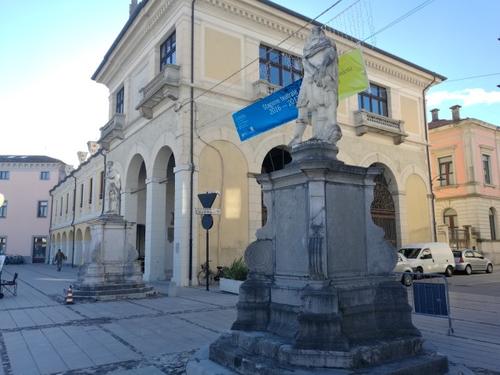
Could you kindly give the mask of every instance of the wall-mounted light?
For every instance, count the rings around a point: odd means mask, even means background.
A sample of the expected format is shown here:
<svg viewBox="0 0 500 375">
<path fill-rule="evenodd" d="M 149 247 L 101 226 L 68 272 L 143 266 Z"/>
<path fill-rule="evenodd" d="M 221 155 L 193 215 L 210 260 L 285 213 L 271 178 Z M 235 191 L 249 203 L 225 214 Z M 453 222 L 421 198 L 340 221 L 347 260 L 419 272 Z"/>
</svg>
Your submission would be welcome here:
<svg viewBox="0 0 500 375">
<path fill-rule="evenodd" d="M 3 206 L 5 199 L 3 194 L 1 192 L 0 194 L 0 207 Z"/>
</svg>

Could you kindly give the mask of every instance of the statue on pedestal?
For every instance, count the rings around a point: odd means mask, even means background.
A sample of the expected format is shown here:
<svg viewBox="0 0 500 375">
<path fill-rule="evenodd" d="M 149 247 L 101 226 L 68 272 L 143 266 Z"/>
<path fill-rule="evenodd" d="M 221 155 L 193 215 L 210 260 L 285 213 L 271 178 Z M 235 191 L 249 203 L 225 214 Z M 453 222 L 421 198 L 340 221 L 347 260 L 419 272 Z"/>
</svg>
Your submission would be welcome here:
<svg viewBox="0 0 500 375">
<path fill-rule="evenodd" d="M 322 28 L 315 25 L 304 46 L 302 62 L 304 70 L 304 75 L 297 103 L 298 113 L 294 134 L 290 146 L 300 143 L 307 124 L 313 126 L 313 139 L 335 144 L 342 136 L 341 130 L 337 123 L 338 89 L 338 57 L 335 43 L 327 38 Z"/>
<path fill-rule="evenodd" d="M 120 176 L 116 170 L 113 166 L 113 161 L 107 161 L 106 178 L 106 191 L 108 200 L 107 201 L 107 208 L 106 213 L 111 214 L 115 214 L 119 215 L 120 207 L 120 197 L 121 187 Z"/>
</svg>

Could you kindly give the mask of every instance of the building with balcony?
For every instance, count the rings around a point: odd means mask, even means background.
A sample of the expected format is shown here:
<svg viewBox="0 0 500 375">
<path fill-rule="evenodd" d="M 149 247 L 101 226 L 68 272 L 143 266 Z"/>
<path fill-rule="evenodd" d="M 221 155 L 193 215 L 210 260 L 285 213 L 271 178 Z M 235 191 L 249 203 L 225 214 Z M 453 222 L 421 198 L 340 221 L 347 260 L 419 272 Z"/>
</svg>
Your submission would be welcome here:
<svg viewBox="0 0 500 375">
<path fill-rule="evenodd" d="M 175 1 L 145 0 L 131 8 L 130 17 L 91 78 L 109 89 L 109 120 L 101 129 L 102 154 L 117 167 L 122 186 L 120 212 L 128 222 L 134 223 L 135 243 L 144 260 L 144 280 L 173 279 L 181 286 L 196 282 L 196 275 L 205 257 L 205 233 L 194 210 L 199 205 L 197 193 L 215 190 L 220 193 L 213 206 L 221 209 L 221 214 L 215 217 L 210 239 L 211 266 L 226 265 L 240 257 L 266 219 L 266 209 L 261 200 L 261 189 L 254 176 L 282 168 L 291 160 L 287 147 L 293 133 L 293 121 L 242 143 L 239 139 L 232 120 L 233 113 L 299 78 L 302 73 L 301 54 L 308 31 L 301 28 L 309 19 L 266 0 L 179 0 Z M 384 228 L 387 240 L 396 244 L 432 240 L 432 204 L 427 163 L 427 145 L 423 98 L 425 90 L 444 77 L 365 43 L 361 43 L 370 82 L 369 90 L 340 102 L 337 116 L 343 132 L 338 158 L 349 164 L 381 167 L 383 172 L 377 180 L 372 213 L 375 222 Z M 357 47 L 359 41 L 327 27 L 327 36 L 335 40 L 340 54 Z M 73 176 L 82 175 L 92 166 L 85 164 Z M 54 200 L 60 190 L 63 195 L 62 186 L 55 191 Z M 78 197 L 81 182 L 76 181 Z"/>
<path fill-rule="evenodd" d="M 59 160 L 47 156 L 29 155 L 0 155 L 0 191 L 4 196 L 5 200 L 0 209 L 0 254 L 23 256 L 25 262 L 45 262 L 49 236 L 50 218 L 52 207 L 49 191 L 53 186 L 63 179 L 69 170 L 69 166 Z"/>
<path fill-rule="evenodd" d="M 451 107 L 451 119 L 439 119 L 438 109 L 432 110 L 432 121 L 428 124 L 431 144 L 431 165 L 435 198 L 435 213 L 438 230 L 438 238 L 442 241 L 449 242 L 453 248 L 463 248 L 475 246 L 500 264 L 500 230 L 498 214 L 500 210 L 500 127 L 474 118 L 461 118 L 459 104 Z"/>
</svg>

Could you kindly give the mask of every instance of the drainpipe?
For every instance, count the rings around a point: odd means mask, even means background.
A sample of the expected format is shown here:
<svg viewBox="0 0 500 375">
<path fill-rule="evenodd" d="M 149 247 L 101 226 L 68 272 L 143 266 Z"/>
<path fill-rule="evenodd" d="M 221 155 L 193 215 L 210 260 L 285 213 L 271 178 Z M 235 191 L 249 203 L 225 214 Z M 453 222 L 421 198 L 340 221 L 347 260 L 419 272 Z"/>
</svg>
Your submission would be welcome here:
<svg viewBox="0 0 500 375">
<path fill-rule="evenodd" d="M 429 183 L 431 191 L 431 208 L 433 236 L 433 241 L 437 241 L 436 221 L 435 212 L 435 198 L 433 188 L 431 170 L 430 154 L 429 145 L 429 139 L 427 118 L 426 109 L 426 102 L 425 98 L 426 92 L 436 81 L 436 76 L 433 76 L 432 82 L 425 87 L 422 92 L 423 98 L 423 106 L 424 116 L 425 130 L 426 150 L 428 173 Z"/>
<path fill-rule="evenodd" d="M 194 191 L 193 193 L 194 183 L 194 101 L 194 59 L 194 20 L 195 0 L 192 0 L 191 9 L 191 57 L 190 102 L 190 181 L 189 224 L 189 268 L 188 272 L 189 278 L 189 286 L 193 285 L 192 284 L 193 252 L 193 207 Z"/>
<path fill-rule="evenodd" d="M 75 206 L 76 200 L 77 179 L 75 175 L 73 175 L 74 181 L 73 202 L 73 215 L 72 219 L 71 226 L 73 230 L 72 249 L 72 255 L 71 266 L 73 269 L 74 265 L 75 245 L 75 235 L 76 237 L 75 227 L 74 222 L 75 224 L 76 204 Z"/>
<path fill-rule="evenodd" d="M 51 258 L 52 252 L 51 253 L 52 245 L 52 224 L 53 206 L 53 196 L 52 192 L 50 192 L 51 200 L 51 206 L 49 224 L 49 244 L 50 242 L 49 251 L 48 264 L 52 263 L 51 262 L 52 256 Z"/>
</svg>

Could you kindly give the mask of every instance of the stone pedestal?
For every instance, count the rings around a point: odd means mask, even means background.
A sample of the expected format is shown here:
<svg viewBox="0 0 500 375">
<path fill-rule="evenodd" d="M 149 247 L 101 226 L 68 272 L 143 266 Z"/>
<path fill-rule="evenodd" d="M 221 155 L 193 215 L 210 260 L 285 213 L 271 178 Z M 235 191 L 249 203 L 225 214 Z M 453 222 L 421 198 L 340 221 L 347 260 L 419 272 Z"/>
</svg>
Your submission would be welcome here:
<svg viewBox="0 0 500 375">
<path fill-rule="evenodd" d="M 125 221 L 122 216 L 114 214 L 106 214 L 91 222 L 91 243 L 90 250 L 85 257 L 85 264 L 80 267 L 78 274 L 78 280 L 74 287 L 74 299 L 103 300 L 126 298 L 141 298 L 153 293 L 153 288 L 145 285 L 143 281 L 140 265 L 137 259 L 138 255 L 137 251 L 130 241 L 130 233 L 133 225 Z"/>
<path fill-rule="evenodd" d="M 222 336 L 209 347 L 209 360 L 240 374 L 276 374 L 293 372 L 312 373 L 321 368 L 336 368 L 354 371 L 360 368 L 386 373 L 411 374 L 416 362 L 434 374 L 443 374 L 447 368 L 447 358 L 423 353 L 421 335 L 411 322 L 411 309 L 408 304 L 406 291 L 391 273 L 396 263 L 396 251 L 384 238 L 383 230 L 373 223 L 369 208 L 373 200 L 374 179 L 380 170 L 346 165 L 336 159 L 337 147 L 314 139 L 294 146 L 292 153 L 293 161 L 285 169 L 259 177 L 268 211 L 268 223 L 257 232 L 257 240 L 246 249 L 245 258 L 250 271 L 248 280 L 241 286 L 238 305 L 238 315 L 231 332 Z M 396 372 L 383 369 L 386 363 L 401 363 Z M 193 366 L 189 366 L 191 373 L 198 373 Z"/>
</svg>

